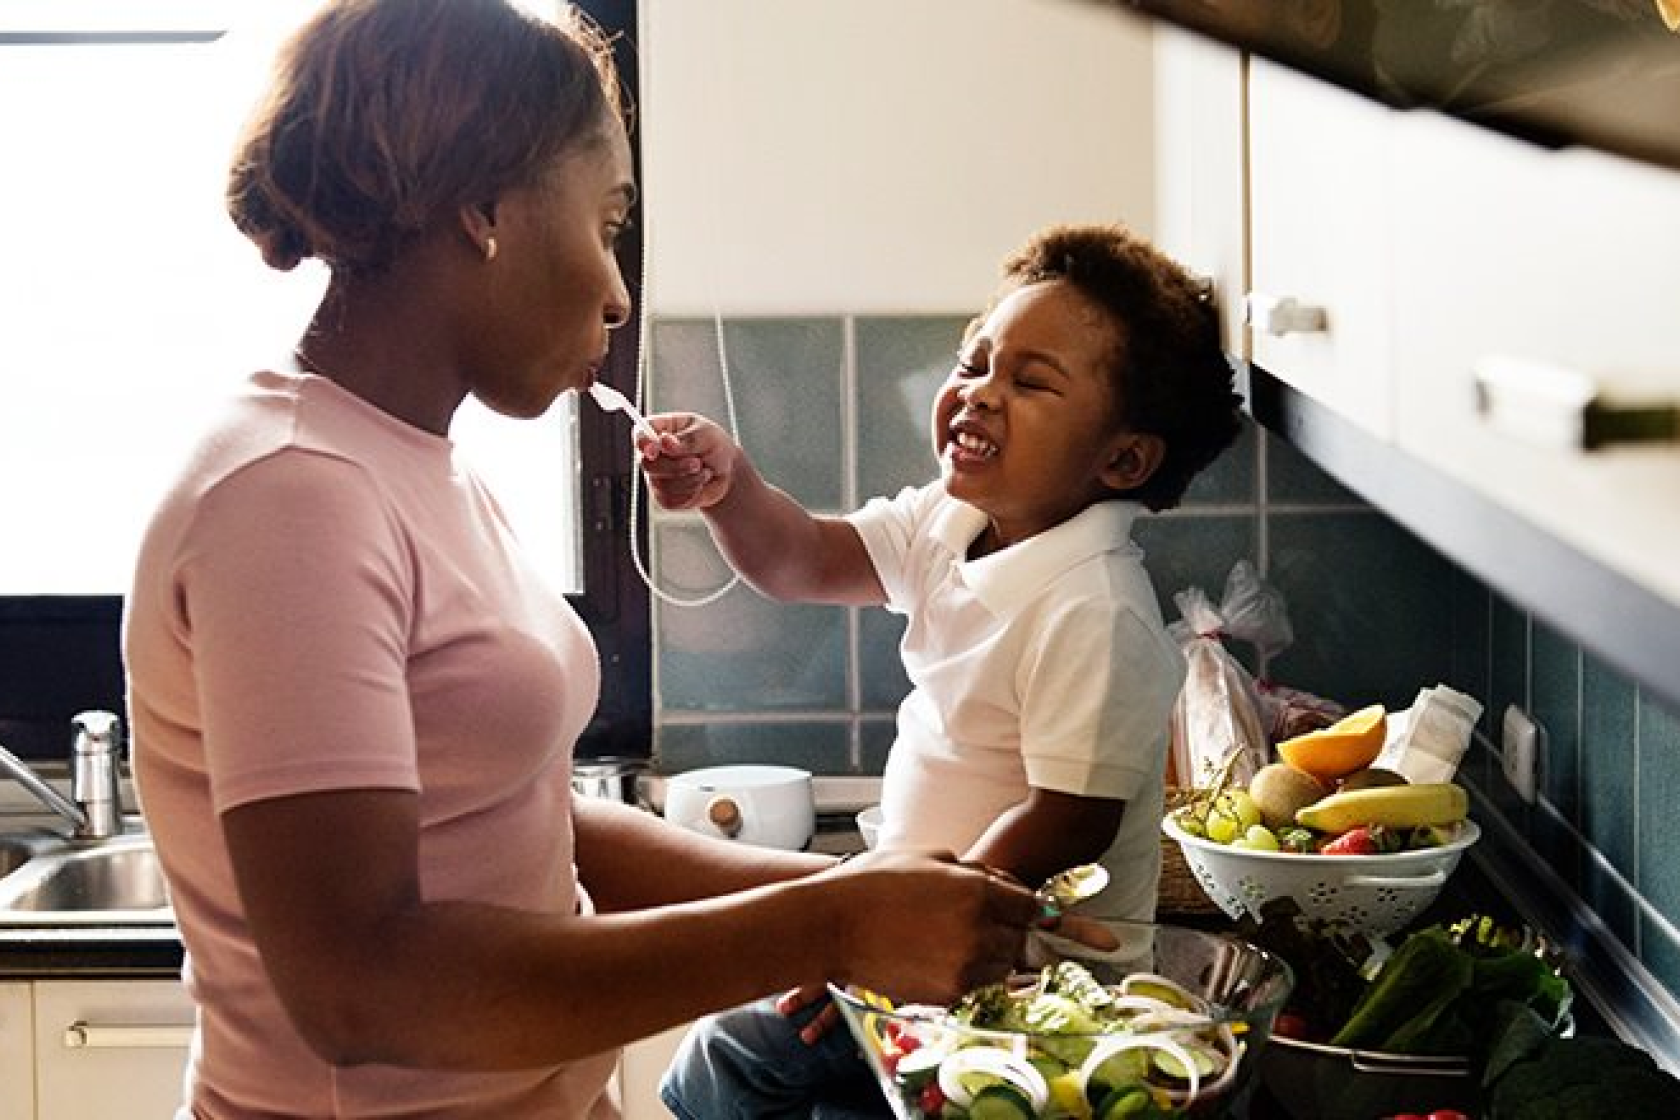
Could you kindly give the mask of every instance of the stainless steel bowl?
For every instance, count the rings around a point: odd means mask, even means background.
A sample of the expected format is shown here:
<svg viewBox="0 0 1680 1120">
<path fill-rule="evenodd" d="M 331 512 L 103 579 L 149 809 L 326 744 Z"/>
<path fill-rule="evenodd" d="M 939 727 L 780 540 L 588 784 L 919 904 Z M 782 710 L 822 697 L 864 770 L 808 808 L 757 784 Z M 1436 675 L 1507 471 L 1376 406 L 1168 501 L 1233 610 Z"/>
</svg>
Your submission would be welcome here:
<svg viewBox="0 0 1680 1120">
<path fill-rule="evenodd" d="M 625 804 L 645 809 L 649 807 L 643 794 L 642 777 L 651 770 L 651 764 L 645 759 L 606 757 L 602 758 L 573 761 L 571 784 L 574 791 L 583 796 L 618 801 Z"/>
</svg>

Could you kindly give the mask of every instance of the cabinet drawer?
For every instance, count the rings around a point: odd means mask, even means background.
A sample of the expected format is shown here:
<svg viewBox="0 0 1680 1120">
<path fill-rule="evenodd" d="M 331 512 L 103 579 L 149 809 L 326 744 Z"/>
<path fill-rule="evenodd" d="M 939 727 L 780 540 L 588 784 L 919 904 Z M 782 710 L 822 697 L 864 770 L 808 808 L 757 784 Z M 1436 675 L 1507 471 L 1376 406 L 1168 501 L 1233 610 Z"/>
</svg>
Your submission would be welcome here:
<svg viewBox="0 0 1680 1120">
<path fill-rule="evenodd" d="M 1252 360 L 1262 367 L 1385 441 L 1391 434 L 1388 279 L 1392 110 L 1276 65 L 1255 59 L 1249 72 L 1251 285 L 1249 315 Z"/>
<path fill-rule="evenodd" d="M 1680 536 L 1680 446 L 1672 442 L 1583 449 L 1570 431 L 1564 399 L 1574 390 L 1597 391 L 1608 408 L 1680 402 L 1680 175 L 1584 150 L 1553 152 L 1430 113 L 1400 117 L 1394 130 L 1393 353 L 1396 440 L 1406 450 L 1645 586 L 1680 602 L 1680 574 L 1671 553 Z"/>
<path fill-rule="evenodd" d="M 53 981 L 34 984 L 35 1048 L 39 1120 L 74 1120 L 95 1116 L 170 1117 L 179 1106 L 194 1010 L 181 984 L 173 981 Z"/>
</svg>

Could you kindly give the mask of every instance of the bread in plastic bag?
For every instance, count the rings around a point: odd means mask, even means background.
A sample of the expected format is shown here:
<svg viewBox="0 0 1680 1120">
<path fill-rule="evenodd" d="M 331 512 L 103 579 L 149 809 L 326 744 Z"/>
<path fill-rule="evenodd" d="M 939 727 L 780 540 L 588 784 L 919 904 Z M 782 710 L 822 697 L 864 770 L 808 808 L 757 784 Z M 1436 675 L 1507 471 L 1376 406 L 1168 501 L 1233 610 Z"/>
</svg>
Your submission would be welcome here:
<svg viewBox="0 0 1680 1120">
<path fill-rule="evenodd" d="M 1270 760 L 1270 740 L 1259 710 L 1259 697 L 1254 678 L 1225 646 L 1226 639 L 1235 638 L 1254 643 L 1262 657 L 1289 644 L 1293 637 L 1280 595 L 1261 579 L 1247 560 L 1239 560 L 1229 573 L 1223 601 L 1216 607 L 1201 588 L 1191 587 L 1174 595 L 1182 619 L 1168 627 L 1185 654 L 1187 674 L 1173 713 L 1171 769 L 1178 785 L 1203 789 L 1220 776 L 1237 785 L 1246 785 L 1251 775 Z"/>
</svg>

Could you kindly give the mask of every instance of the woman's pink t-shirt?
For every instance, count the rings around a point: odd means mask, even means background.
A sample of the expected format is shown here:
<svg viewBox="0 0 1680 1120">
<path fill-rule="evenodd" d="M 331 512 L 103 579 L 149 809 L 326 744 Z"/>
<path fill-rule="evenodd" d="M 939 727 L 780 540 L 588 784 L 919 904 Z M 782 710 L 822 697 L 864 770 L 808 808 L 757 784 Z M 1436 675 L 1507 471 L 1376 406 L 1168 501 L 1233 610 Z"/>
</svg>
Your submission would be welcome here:
<svg viewBox="0 0 1680 1120">
<path fill-rule="evenodd" d="M 295 1031 L 267 978 L 245 923 L 217 817 L 235 805 L 308 792 L 375 788 L 413 790 L 419 796 L 421 884 L 426 899 L 480 901 L 552 914 L 588 907 L 575 876 L 569 798 L 570 752 L 599 698 L 599 663 L 587 630 L 566 602 L 528 568 L 494 502 L 458 460 L 451 442 L 403 423 L 323 377 L 267 372 L 254 375 L 165 496 L 145 538 L 123 626 L 135 770 L 141 803 L 165 865 L 187 957 L 185 980 L 201 1011 L 187 1088 L 190 1106 L 202 1117 L 591 1117 L 617 1114 L 604 1093 L 616 1053 L 542 1070 L 468 1074 L 380 1066 L 334 1067 L 317 1058 Z"/>
</svg>

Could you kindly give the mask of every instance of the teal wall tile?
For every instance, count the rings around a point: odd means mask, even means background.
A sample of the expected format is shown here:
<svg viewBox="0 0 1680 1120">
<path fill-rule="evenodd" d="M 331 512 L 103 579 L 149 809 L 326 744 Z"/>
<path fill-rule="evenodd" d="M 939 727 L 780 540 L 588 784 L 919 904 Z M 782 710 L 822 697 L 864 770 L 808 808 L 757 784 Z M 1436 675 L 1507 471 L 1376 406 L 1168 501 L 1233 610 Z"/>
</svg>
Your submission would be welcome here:
<svg viewBox="0 0 1680 1120">
<path fill-rule="evenodd" d="M 1277 503 L 1337 506 L 1364 505 L 1363 499 L 1330 476 L 1293 447 L 1272 435 L 1264 434 L 1262 440 L 1266 464 L 1267 493 L 1270 500 Z"/>
<path fill-rule="evenodd" d="M 1449 629 L 1451 645 L 1447 683 L 1456 689 L 1474 697 L 1484 706 L 1477 728 L 1485 735 L 1492 723 L 1488 708 L 1491 687 L 1490 632 L 1491 594 L 1481 582 L 1459 569 L 1454 569 L 1449 588 Z"/>
<path fill-rule="evenodd" d="M 667 724 L 661 735 L 658 756 L 660 771 L 671 774 L 706 766 L 751 763 L 772 763 L 803 768 L 817 775 L 849 775 L 848 725 L 840 721 L 794 721 L 772 724 L 721 720 L 704 724 Z"/>
<path fill-rule="evenodd" d="M 1354 707 L 1380 702 L 1395 710 L 1410 707 L 1419 688 L 1439 683 L 1451 653 L 1450 612 L 1451 566 L 1430 549 L 1380 515 L 1364 512 L 1302 514 L 1273 512 L 1267 520 L 1270 549 L 1269 578 L 1287 601 L 1295 634 L 1295 644 L 1279 658 L 1273 672 L 1280 682 L 1307 689 Z"/>
<path fill-rule="evenodd" d="M 1638 822 L 1636 839 L 1640 855 L 1637 884 L 1641 894 L 1660 912 L 1680 921 L 1680 862 L 1660 855 L 1674 847 L 1676 815 L 1680 807 L 1680 719 L 1668 708 L 1642 693 L 1638 705 Z"/>
<path fill-rule="evenodd" d="M 1229 572 L 1238 559 L 1257 563 L 1257 519 L 1253 514 L 1213 515 L 1170 513 L 1140 517 L 1134 524 L 1133 537 L 1144 552 L 1144 563 L 1152 579 L 1164 619 L 1169 623 L 1180 620 L 1180 612 L 1174 597 L 1191 588 L 1200 588 L 1217 605 L 1222 601 Z"/>
<path fill-rule="evenodd" d="M 1580 762 L 1582 784 L 1579 828 L 1586 840 L 1623 876 L 1631 880 L 1636 872 L 1634 824 L 1637 690 L 1633 684 L 1590 655 L 1583 660 L 1583 747 Z"/>
<path fill-rule="evenodd" d="M 865 719 L 860 726 L 860 742 L 861 768 L 864 773 L 879 774 L 883 772 L 891 748 L 896 737 L 896 722 L 892 720 L 876 719 Z"/>
<path fill-rule="evenodd" d="M 726 321 L 724 334 L 728 371 L 739 424 L 737 436 L 764 476 L 814 509 L 842 509 L 843 483 L 845 352 L 843 321 L 838 318 L 752 318 Z M 714 323 L 709 320 L 664 320 L 652 330 L 650 401 L 656 411 L 697 411 L 729 428 Z"/>
<path fill-rule="evenodd" d="M 1541 778 L 1544 797 L 1566 821 L 1574 821 L 1579 810 L 1581 654 L 1580 647 L 1539 620 L 1533 620 L 1531 632 L 1531 713 L 1543 730 Z"/>
<path fill-rule="evenodd" d="M 656 688 L 664 709 L 731 712 L 846 709 L 847 630 L 845 608 L 774 603 L 741 583 L 717 601 L 704 606 L 675 606 L 655 600 Z M 660 584 L 668 590 L 717 587 L 724 578 L 704 527 L 692 521 L 666 523 L 657 528 Z M 697 577 L 693 571 L 710 567 L 709 573 Z"/>
<path fill-rule="evenodd" d="M 862 709 L 866 712 L 895 712 L 910 688 L 910 683 L 904 668 L 899 646 L 905 631 L 905 619 L 882 608 L 868 608 L 859 611 L 859 635 L 858 666 Z"/>
<path fill-rule="evenodd" d="M 858 318 L 854 327 L 858 396 L 857 463 L 859 501 L 926 483 L 938 476 L 931 429 L 932 402 L 954 365 L 968 318 L 949 316 Z"/>
<path fill-rule="evenodd" d="M 1258 499 L 1260 441 L 1255 423 L 1245 417 L 1242 429 L 1236 441 L 1211 464 L 1193 479 L 1183 499 L 1183 505 L 1254 505 Z"/>
</svg>

